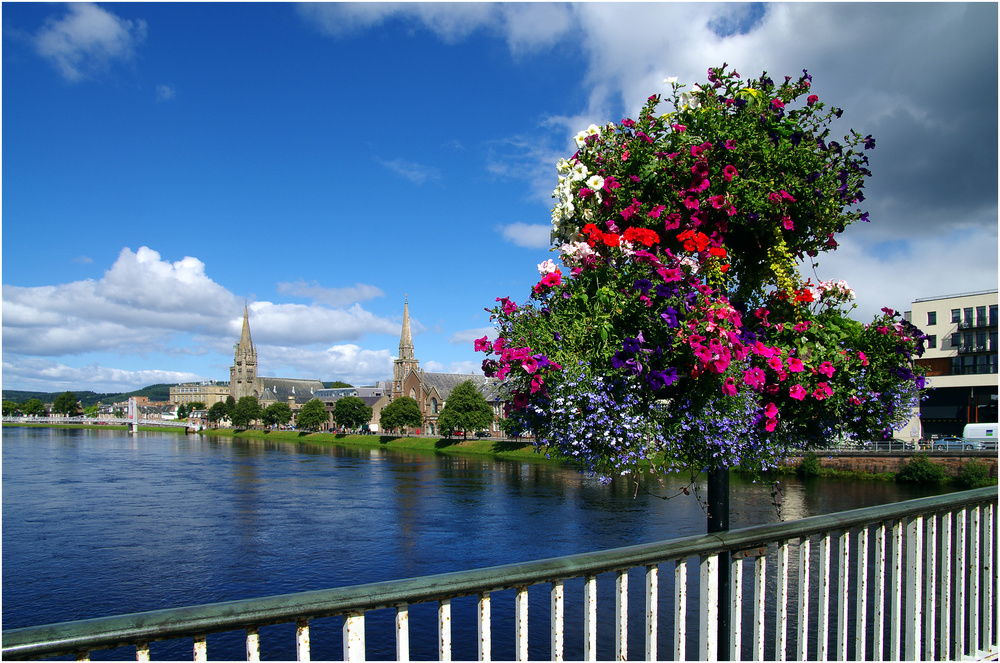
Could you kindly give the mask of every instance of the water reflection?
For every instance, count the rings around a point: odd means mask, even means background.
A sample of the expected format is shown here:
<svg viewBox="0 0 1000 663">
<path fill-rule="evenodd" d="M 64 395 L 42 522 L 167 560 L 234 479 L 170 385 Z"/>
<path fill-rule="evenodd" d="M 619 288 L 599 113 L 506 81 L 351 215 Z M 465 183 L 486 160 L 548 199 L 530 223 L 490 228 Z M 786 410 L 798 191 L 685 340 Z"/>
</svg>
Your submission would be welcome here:
<svg viewBox="0 0 1000 663">
<path fill-rule="evenodd" d="M 3 428 L 3 628 L 316 589 L 498 565 L 703 533 L 706 514 L 694 495 L 664 501 L 659 496 L 676 494 L 689 479 L 671 475 L 640 490 L 623 480 L 606 485 L 568 468 L 547 464 L 367 448 L 149 433 L 132 436 L 116 431 Z M 924 493 L 894 484 L 783 480 L 780 515 L 773 507 L 769 486 L 744 481 L 733 479 L 731 526 L 737 527 L 907 499 Z M 413 606 L 411 642 L 413 658 L 436 658 L 434 606 Z M 456 601 L 453 607 L 455 658 L 475 658 L 475 601 Z M 513 659 L 513 599 L 500 593 L 493 603 L 495 659 Z M 528 592 L 532 619 L 531 658 L 548 658 L 546 586 Z M 314 658 L 340 658 L 339 620 L 330 618 L 313 626 Z M 392 658 L 391 616 L 373 615 L 367 628 L 370 658 Z M 294 657 L 292 627 L 276 626 L 261 632 L 264 657 Z M 237 634 L 210 638 L 211 658 L 241 658 L 242 644 Z M 582 630 L 582 612 L 575 603 L 579 588 L 567 583 L 567 633 Z M 154 647 L 157 658 L 190 658 L 189 642 Z M 662 611 L 667 611 L 672 589 L 671 570 L 661 570 Z M 613 605 L 600 603 L 601 628 L 613 618 Z M 599 578 L 599 596 L 610 597 L 613 578 Z M 661 623 L 661 651 L 669 651 L 671 634 Z M 632 615 L 643 614 L 641 590 L 634 593 Z M 567 642 L 567 658 L 583 656 L 578 642 Z M 641 629 L 636 629 L 632 656 L 641 651 Z M 630 579 L 634 590 L 642 586 L 641 572 Z M 613 651 L 601 651 L 600 658 L 613 658 Z"/>
</svg>

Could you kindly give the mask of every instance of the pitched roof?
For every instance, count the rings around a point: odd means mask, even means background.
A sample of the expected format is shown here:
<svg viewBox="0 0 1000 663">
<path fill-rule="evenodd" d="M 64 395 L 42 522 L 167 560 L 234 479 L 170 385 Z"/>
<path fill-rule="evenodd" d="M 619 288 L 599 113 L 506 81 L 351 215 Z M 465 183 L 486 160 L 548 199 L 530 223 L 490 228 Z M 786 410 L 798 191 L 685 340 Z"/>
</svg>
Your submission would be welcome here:
<svg viewBox="0 0 1000 663">
<path fill-rule="evenodd" d="M 261 400 L 287 401 L 289 397 L 294 395 L 294 403 L 303 404 L 314 398 L 314 392 L 324 389 L 322 382 L 318 380 L 260 377 L 264 390 Z"/>
<path fill-rule="evenodd" d="M 482 375 L 469 374 L 433 373 L 425 372 L 420 375 L 426 389 L 435 388 L 444 400 L 448 399 L 453 389 L 463 382 L 471 380 L 478 390 L 483 394 L 487 401 L 493 400 L 494 382 Z"/>
</svg>

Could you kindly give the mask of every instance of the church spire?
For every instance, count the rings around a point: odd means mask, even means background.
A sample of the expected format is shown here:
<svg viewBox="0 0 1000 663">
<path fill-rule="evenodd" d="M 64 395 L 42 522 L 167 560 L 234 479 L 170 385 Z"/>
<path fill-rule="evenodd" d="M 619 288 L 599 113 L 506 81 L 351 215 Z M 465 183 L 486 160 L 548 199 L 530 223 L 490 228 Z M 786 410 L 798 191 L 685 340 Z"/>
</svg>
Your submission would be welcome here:
<svg viewBox="0 0 1000 663">
<path fill-rule="evenodd" d="M 408 310 L 408 295 L 404 300 L 404 310 L 401 335 L 399 347 L 399 359 L 404 360 L 412 360 L 414 357 L 414 349 L 412 339 L 409 315 Z"/>
<path fill-rule="evenodd" d="M 252 339 L 251 339 L 248 315 L 248 308 L 245 302 L 245 307 L 241 337 L 239 343 L 239 347 L 245 351 L 253 348 Z"/>
</svg>

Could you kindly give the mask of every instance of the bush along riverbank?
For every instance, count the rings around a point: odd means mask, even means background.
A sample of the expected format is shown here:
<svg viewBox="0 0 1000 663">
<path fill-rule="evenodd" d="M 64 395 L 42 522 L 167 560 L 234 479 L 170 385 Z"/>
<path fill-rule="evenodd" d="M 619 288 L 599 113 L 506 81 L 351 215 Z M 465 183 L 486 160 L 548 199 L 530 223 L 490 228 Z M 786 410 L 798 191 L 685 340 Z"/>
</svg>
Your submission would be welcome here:
<svg viewBox="0 0 1000 663">
<path fill-rule="evenodd" d="M 904 462 L 897 472 L 877 472 L 855 471 L 823 466 L 820 458 L 814 453 L 806 453 L 798 464 L 785 466 L 783 472 L 796 474 L 802 478 L 842 478 L 905 482 L 931 486 L 944 486 L 962 490 L 997 485 L 996 465 L 974 458 L 964 460 L 954 474 L 949 474 L 943 465 L 922 454 L 914 455 Z"/>
</svg>

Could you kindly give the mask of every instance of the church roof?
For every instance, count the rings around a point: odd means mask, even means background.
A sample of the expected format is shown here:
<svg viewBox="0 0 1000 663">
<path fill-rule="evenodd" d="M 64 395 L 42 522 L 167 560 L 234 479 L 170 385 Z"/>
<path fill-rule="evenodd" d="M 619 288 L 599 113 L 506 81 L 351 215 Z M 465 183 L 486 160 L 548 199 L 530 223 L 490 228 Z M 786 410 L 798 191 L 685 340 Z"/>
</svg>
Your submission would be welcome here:
<svg viewBox="0 0 1000 663">
<path fill-rule="evenodd" d="M 315 392 L 324 389 L 322 382 L 319 380 L 261 377 L 264 393 L 261 400 L 273 400 L 285 402 L 289 397 L 294 395 L 294 403 L 303 404 L 314 398 Z"/>
<path fill-rule="evenodd" d="M 493 400 L 494 385 L 492 380 L 487 379 L 484 375 L 467 374 L 435 373 L 423 372 L 421 376 L 424 386 L 428 390 L 432 387 L 437 390 L 442 399 L 447 400 L 452 390 L 463 382 L 471 380 L 488 401 Z"/>
</svg>

